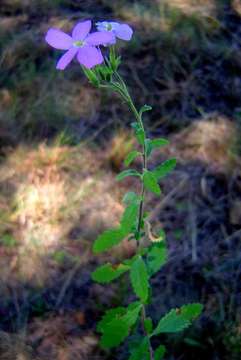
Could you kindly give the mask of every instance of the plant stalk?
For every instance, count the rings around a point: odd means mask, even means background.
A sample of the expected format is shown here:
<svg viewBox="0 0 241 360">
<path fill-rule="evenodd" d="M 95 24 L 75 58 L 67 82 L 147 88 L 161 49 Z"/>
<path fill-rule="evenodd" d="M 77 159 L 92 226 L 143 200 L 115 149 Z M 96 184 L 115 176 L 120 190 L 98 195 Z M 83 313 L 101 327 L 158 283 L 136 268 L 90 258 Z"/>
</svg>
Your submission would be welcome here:
<svg viewBox="0 0 241 360">
<path fill-rule="evenodd" d="M 143 174 L 147 167 L 146 145 L 145 141 L 146 137 L 146 135 L 144 127 L 141 116 L 135 106 L 124 82 L 120 75 L 116 72 L 116 76 L 118 80 L 119 80 L 122 87 L 122 91 L 118 91 L 121 96 L 125 102 L 127 102 L 128 105 L 130 109 L 134 115 L 137 121 L 141 127 L 144 132 L 145 136 L 144 142 L 142 146 L 142 168 Z M 138 218 L 137 231 L 138 239 L 140 239 L 141 227 L 142 223 L 144 206 L 145 190 L 144 184 L 142 179 L 141 198 L 141 199 L 139 207 Z M 148 340 L 148 346 L 149 350 L 150 360 L 154 360 L 154 353 L 149 336 L 145 328 L 146 313 L 145 306 L 143 303 L 141 315 L 141 320 L 143 332 L 147 338 Z M 140 240 L 139 242 L 139 248 L 140 246 Z"/>
</svg>

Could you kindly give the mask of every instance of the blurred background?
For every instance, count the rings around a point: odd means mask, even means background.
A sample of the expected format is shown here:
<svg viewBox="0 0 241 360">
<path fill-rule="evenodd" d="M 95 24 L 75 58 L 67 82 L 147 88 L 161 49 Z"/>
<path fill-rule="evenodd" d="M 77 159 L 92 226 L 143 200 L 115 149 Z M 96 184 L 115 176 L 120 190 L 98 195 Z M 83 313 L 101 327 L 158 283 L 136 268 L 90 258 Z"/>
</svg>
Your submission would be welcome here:
<svg viewBox="0 0 241 360">
<path fill-rule="evenodd" d="M 135 30 L 132 42 L 118 44 L 123 61 L 120 69 L 138 106 L 149 103 L 154 109 L 145 116 L 145 123 L 150 137 L 168 137 L 171 146 L 155 154 L 152 166 L 172 155 L 178 158 L 178 167 L 162 184 L 162 198 L 147 197 L 146 209 L 152 210 L 151 222 L 158 229 L 163 226 L 167 234 L 169 260 L 153 281 L 153 303 L 148 311 L 155 320 L 170 309 L 184 303 L 198 301 L 204 304 L 205 310 L 201 318 L 188 330 L 176 336 L 162 336 L 157 340 L 169 347 L 165 360 L 237 360 L 241 358 L 241 286 L 240 282 L 241 236 L 241 0 L 235 0 L 88 0 L 0 0 L 0 250 L 0 360 L 127 360 L 128 348 L 125 344 L 115 351 L 105 352 L 99 349 L 95 325 L 105 309 L 132 301 L 126 278 L 110 286 L 101 286 L 91 282 L 90 273 L 106 259 L 117 261 L 134 253 L 133 243 L 124 243 L 103 258 L 92 256 L 91 247 L 97 235 L 102 231 L 117 224 L 123 210 L 122 195 L 131 187 L 137 187 L 133 179 L 124 181 L 121 185 L 115 182 L 115 176 L 123 168 L 122 161 L 135 143 L 129 129 L 132 118 L 125 105 L 116 96 L 92 87 L 84 77 L 77 62 L 73 62 L 65 72 L 56 71 L 55 64 L 61 53 L 50 48 L 44 41 L 44 36 L 49 27 L 56 27 L 68 32 L 77 21 L 87 19 L 95 21 L 116 20 L 130 24 Z"/>
</svg>

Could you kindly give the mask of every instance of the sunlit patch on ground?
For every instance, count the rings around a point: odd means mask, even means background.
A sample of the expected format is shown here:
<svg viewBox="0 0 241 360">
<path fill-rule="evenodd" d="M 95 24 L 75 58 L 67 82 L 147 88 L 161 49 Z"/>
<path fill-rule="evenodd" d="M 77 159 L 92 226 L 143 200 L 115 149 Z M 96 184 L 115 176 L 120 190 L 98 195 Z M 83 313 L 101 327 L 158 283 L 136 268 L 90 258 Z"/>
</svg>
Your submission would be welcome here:
<svg viewBox="0 0 241 360">
<path fill-rule="evenodd" d="M 237 164 L 238 159 L 232 151 L 237 134 L 235 124 L 226 118 L 219 117 L 215 115 L 207 120 L 203 120 L 193 124 L 176 135 L 173 136 L 172 140 L 172 144 L 169 150 L 171 154 L 175 154 L 181 161 L 196 161 L 206 164 L 215 171 L 225 172 L 233 170 Z"/>
<path fill-rule="evenodd" d="M 82 242 L 89 248 L 99 232 L 111 225 L 115 225 L 124 208 L 120 203 L 120 191 L 114 185 L 113 176 L 110 172 L 102 175 L 101 166 L 105 160 L 82 147 L 77 148 L 73 147 L 52 145 L 48 146 L 43 144 L 36 148 L 21 146 L 10 154 L 2 166 L 0 176 L 2 192 L 1 203 L 1 233 L 3 244 L 18 248 L 18 257 L 16 263 L 12 266 L 15 268 L 18 263 L 25 278 L 48 276 L 45 267 L 46 261 L 45 257 L 60 248 L 67 245 L 71 239 Z"/>
</svg>

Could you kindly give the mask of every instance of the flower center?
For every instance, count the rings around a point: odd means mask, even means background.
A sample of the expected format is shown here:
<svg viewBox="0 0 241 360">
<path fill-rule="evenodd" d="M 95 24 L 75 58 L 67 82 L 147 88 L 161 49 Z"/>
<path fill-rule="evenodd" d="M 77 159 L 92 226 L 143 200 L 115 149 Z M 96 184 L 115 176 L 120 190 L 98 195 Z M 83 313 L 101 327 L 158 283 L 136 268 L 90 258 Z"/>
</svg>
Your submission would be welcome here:
<svg viewBox="0 0 241 360">
<path fill-rule="evenodd" d="M 107 31 L 111 31 L 112 29 L 112 25 L 111 24 L 107 24 L 106 27 Z"/>
<path fill-rule="evenodd" d="M 85 42 L 80 40 L 78 41 L 74 41 L 73 44 L 75 47 L 83 47 L 85 44 Z"/>
</svg>

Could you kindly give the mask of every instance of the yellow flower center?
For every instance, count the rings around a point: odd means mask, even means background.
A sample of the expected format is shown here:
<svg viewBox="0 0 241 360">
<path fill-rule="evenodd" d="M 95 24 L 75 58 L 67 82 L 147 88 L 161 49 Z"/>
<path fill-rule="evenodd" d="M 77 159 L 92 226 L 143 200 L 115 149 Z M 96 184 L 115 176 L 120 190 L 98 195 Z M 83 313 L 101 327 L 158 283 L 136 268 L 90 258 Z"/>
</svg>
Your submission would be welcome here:
<svg viewBox="0 0 241 360">
<path fill-rule="evenodd" d="M 78 41 L 74 41 L 73 44 L 75 47 L 83 47 L 85 43 L 83 43 L 85 42 L 80 40 Z"/>
</svg>

